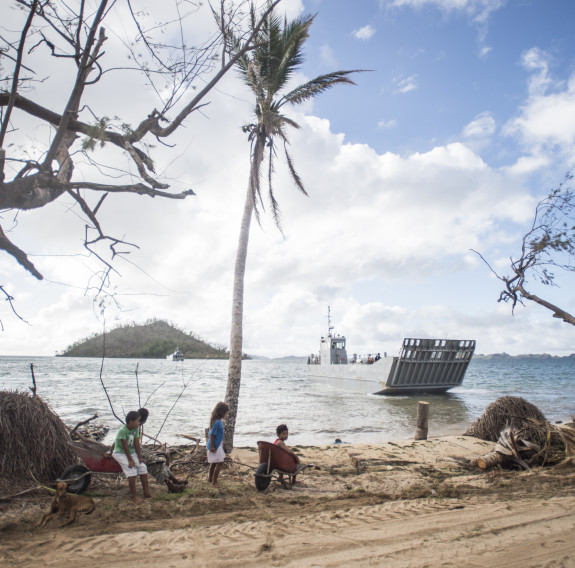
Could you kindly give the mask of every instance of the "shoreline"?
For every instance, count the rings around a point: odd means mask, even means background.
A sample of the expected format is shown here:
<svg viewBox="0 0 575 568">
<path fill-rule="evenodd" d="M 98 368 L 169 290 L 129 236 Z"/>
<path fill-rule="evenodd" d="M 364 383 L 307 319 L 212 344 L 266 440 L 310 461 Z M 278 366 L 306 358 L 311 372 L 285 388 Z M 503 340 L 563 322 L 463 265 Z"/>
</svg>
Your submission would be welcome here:
<svg viewBox="0 0 575 568">
<path fill-rule="evenodd" d="M 497 470 L 483 471 L 470 465 L 470 460 L 490 451 L 495 444 L 460 435 L 430 437 L 424 441 L 405 439 L 376 444 L 370 443 L 335 444 L 298 447 L 288 443 L 304 463 L 313 463 L 290 492 L 274 480 L 265 492 L 256 491 L 253 474 L 259 460 L 256 447 L 235 447 L 220 476 L 221 492 L 207 484 L 207 470 L 202 466 L 188 472 L 189 485 L 185 493 L 169 494 L 155 482 L 150 485 L 156 497 L 137 507 L 130 500 L 126 482 L 95 482 L 89 491 L 96 502 L 96 510 L 90 516 L 81 516 L 79 522 L 61 530 L 54 520 L 41 530 L 33 526 L 51 501 L 46 493 L 0 505 L 0 560 L 4 566 L 113 567 L 157 566 L 225 568 L 328 566 L 447 566 L 575 566 L 575 544 L 571 536 L 575 520 L 575 466 L 571 461 L 554 467 L 523 472 Z M 174 468 L 177 478 L 186 470 Z"/>
</svg>

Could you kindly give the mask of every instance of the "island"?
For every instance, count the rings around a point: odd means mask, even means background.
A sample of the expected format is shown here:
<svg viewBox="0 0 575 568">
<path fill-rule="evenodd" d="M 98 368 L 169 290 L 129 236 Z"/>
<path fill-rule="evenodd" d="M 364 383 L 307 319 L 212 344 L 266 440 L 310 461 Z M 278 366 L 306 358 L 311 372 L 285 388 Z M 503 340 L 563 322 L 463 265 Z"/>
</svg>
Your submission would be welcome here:
<svg viewBox="0 0 575 568">
<path fill-rule="evenodd" d="M 122 325 L 105 333 L 95 333 L 70 345 L 55 355 L 61 357 L 100 357 L 104 356 L 108 358 L 164 358 L 179 348 L 183 353 L 185 359 L 227 359 L 229 354 L 225 346 L 210 343 L 203 340 L 191 332 L 185 332 L 173 324 L 163 320 L 154 319 L 141 323 L 130 323 Z"/>
</svg>

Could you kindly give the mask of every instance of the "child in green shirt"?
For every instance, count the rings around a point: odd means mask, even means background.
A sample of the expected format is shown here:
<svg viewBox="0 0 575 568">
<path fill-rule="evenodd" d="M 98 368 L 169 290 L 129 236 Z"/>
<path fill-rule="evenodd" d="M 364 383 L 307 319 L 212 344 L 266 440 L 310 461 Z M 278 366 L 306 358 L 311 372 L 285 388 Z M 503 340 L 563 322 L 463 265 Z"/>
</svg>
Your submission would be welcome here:
<svg viewBox="0 0 575 568">
<path fill-rule="evenodd" d="M 154 496 L 150 492 L 146 465 L 142 458 L 139 438 L 140 414 L 136 411 L 130 411 L 126 416 L 126 423 L 121 427 L 116 436 L 114 447 L 113 457 L 121 466 L 128 480 L 131 498 L 137 504 L 141 504 L 144 500 L 136 494 L 136 477 L 140 475 L 144 497 L 151 498 Z"/>
</svg>

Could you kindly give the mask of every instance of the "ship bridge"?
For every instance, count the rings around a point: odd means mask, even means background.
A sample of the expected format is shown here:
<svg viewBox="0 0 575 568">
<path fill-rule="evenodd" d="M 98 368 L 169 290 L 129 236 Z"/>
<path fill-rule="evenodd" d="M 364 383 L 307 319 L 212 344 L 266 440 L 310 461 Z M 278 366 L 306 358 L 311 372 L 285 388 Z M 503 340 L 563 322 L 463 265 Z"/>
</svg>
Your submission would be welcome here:
<svg viewBox="0 0 575 568">
<path fill-rule="evenodd" d="M 323 364 L 337 365 L 342 364 L 347 364 L 346 338 L 343 336 L 335 336 L 329 335 L 326 337 L 322 337 L 320 344 L 320 363 Z"/>
</svg>

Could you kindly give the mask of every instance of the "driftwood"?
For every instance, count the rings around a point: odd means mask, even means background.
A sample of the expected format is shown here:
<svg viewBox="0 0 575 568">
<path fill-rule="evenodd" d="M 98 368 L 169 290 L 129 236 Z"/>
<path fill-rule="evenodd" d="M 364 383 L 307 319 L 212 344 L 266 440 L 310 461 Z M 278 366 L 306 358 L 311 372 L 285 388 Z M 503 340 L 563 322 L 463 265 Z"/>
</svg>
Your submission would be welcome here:
<svg viewBox="0 0 575 568">
<path fill-rule="evenodd" d="M 481 457 L 477 458 L 477 466 L 484 470 L 497 465 L 516 465 L 524 469 L 530 469 L 530 467 L 522 458 L 527 454 L 534 455 L 542 450 L 538 445 L 520 437 L 522 433 L 514 430 L 508 426 L 500 432 L 498 441 L 493 451 Z"/>
<path fill-rule="evenodd" d="M 155 446 L 156 445 L 163 446 L 164 448 L 164 452 L 168 451 L 167 450 L 167 443 L 162 442 L 156 438 L 145 433 L 143 433 L 143 437 L 145 437 L 153 441 Z"/>
<path fill-rule="evenodd" d="M 178 436 L 184 438 L 189 439 L 193 441 L 195 441 L 196 445 L 194 449 L 191 453 L 193 453 L 197 451 L 199 447 L 200 439 L 200 438 L 184 434 L 178 434 Z"/>
<path fill-rule="evenodd" d="M 33 487 L 25 490 L 15 494 L 11 495 L 4 496 L 0 496 L 0 502 L 9 501 L 12 499 L 34 491 L 38 491 L 44 489 L 44 487 L 42 486 L 35 486 Z"/>
<path fill-rule="evenodd" d="M 96 414 L 91 417 L 85 420 L 80 422 L 71 430 L 70 434 L 71 438 L 72 436 L 80 426 L 82 426 L 97 418 L 98 416 L 98 414 Z"/>
<path fill-rule="evenodd" d="M 483 470 L 488 469 L 497 465 L 501 464 L 505 461 L 508 456 L 506 456 L 495 451 L 494 451 L 481 457 L 477 458 L 476 465 Z"/>
</svg>

